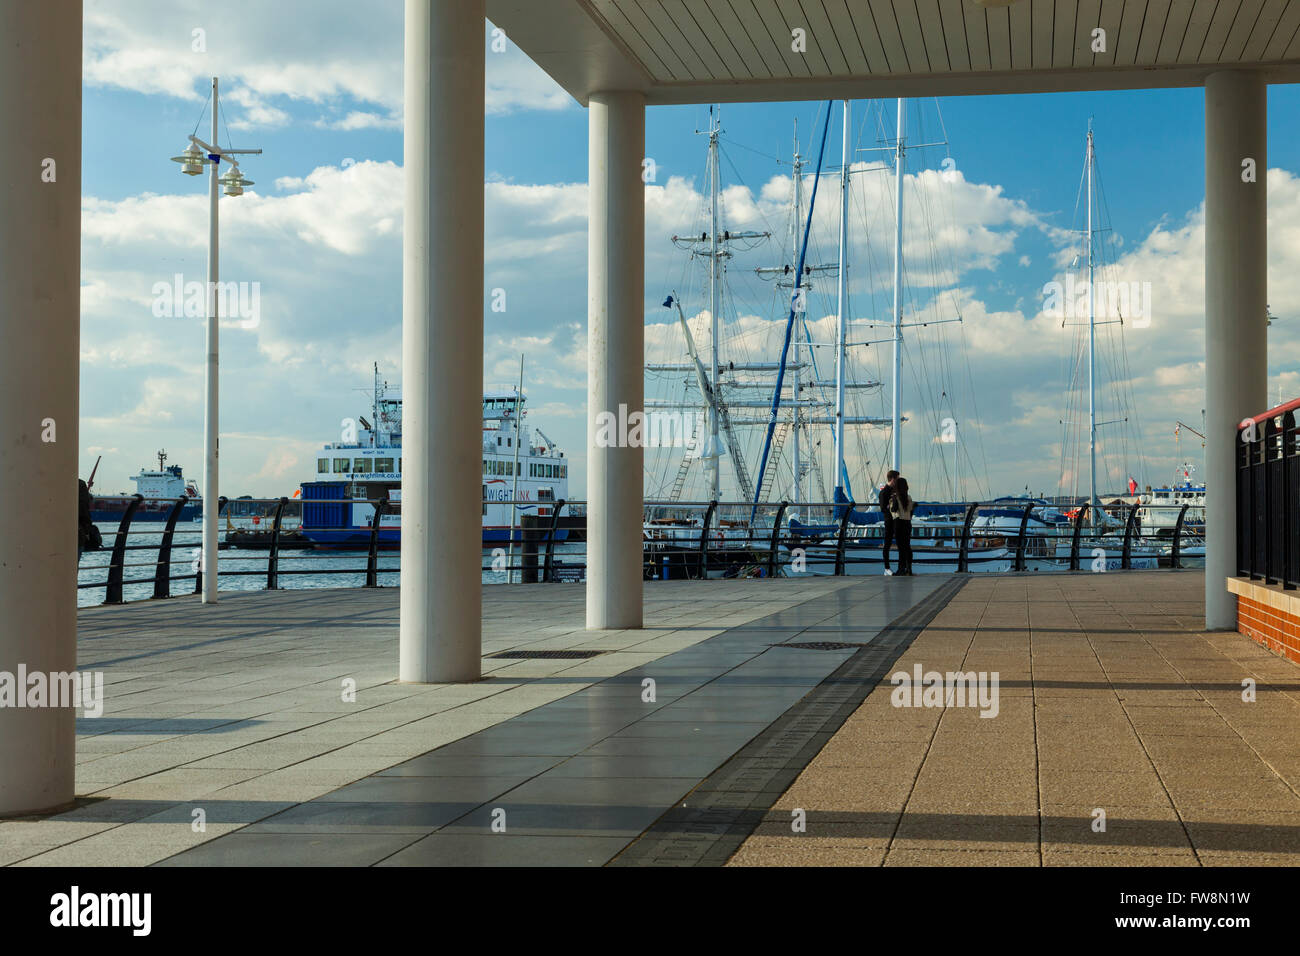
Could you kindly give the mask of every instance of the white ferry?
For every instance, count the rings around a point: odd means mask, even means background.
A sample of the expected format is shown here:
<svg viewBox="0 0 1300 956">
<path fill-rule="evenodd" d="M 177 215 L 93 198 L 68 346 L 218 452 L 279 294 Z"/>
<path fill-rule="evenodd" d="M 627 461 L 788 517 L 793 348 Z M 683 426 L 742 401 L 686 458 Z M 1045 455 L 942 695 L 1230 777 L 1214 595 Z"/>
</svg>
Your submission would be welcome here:
<svg viewBox="0 0 1300 956">
<path fill-rule="evenodd" d="M 324 445 L 316 458 L 316 480 L 303 482 L 300 491 L 303 502 L 302 532 L 319 548 L 348 550 L 368 548 L 377 501 L 388 500 L 387 512 L 380 518 L 379 547 L 390 550 L 400 547 L 402 447 L 402 401 L 399 390 L 380 382 L 377 367 L 371 420 L 361 417 L 354 434 L 344 433 L 345 440 Z M 511 538 L 522 539 L 522 519 L 527 515 L 550 516 L 557 501 L 568 498 L 568 458 L 539 428 L 536 442 L 523 426 L 527 400 L 513 389 L 485 392 L 482 405 L 483 545 L 503 543 Z M 564 540 L 564 529 L 557 531 L 557 540 Z M 512 514 L 511 500 L 519 499 Z"/>
<path fill-rule="evenodd" d="M 1206 486 L 1204 482 L 1193 481 L 1191 477 L 1192 465 L 1185 463 L 1179 468 L 1180 474 L 1171 486 L 1152 488 L 1141 496 L 1139 518 L 1144 529 L 1159 535 L 1172 535 L 1179 514 L 1184 504 L 1190 506 L 1184 517 L 1184 528 L 1199 533 L 1203 533 Z"/>
</svg>

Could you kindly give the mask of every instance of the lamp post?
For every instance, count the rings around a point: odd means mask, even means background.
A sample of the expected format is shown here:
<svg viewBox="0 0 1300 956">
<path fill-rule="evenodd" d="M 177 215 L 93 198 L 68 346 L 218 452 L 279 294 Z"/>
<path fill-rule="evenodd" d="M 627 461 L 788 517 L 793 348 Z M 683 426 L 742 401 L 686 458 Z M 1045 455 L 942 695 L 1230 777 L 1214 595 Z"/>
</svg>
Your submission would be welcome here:
<svg viewBox="0 0 1300 956">
<path fill-rule="evenodd" d="M 211 91 L 212 116 L 210 145 L 190 134 L 189 144 L 180 156 L 172 157 L 172 161 L 180 163 L 184 174 L 194 176 L 202 174 L 204 166 L 210 167 L 209 199 L 208 304 L 206 322 L 207 344 L 204 450 L 205 472 L 203 489 L 202 538 L 200 569 L 203 576 L 201 603 L 217 603 L 218 585 L 218 419 L 219 324 L 218 308 L 219 254 L 218 206 L 219 190 L 223 185 L 228 196 L 239 196 L 252 181 L 245 179 L 234 156 L 261 153 L 260 149 L 223 149 L 217 146 L 219 109 L 218 78 L 213 77 Z M 219 166 L 224 161 L 230 164 L 230 172 L 219 176 Z"/>
</svg>

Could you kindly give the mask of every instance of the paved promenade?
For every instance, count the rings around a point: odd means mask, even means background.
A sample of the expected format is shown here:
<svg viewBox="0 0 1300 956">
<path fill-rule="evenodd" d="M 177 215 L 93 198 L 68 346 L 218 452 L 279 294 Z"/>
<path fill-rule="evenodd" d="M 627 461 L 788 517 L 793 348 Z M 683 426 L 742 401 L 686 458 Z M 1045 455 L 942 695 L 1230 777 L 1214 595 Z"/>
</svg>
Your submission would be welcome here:
<svg viewBox="0 0 1300 956">
<path fill-rule="evenodd" d="M 1000 672 L 1000 706 L 996 718 L 981 718 L 976 708 L 899 708 L 891 705 L 890 686 L 878 687 L 775 803 L 729 865 L 1141 865 L 1300 865 L 1300 669 L 1238 634 L 1203 632 L 1202 574 L 1154 572 L 1044 576 L 973 576 L 899 659 L 895 670 Z M 792 834 L 792 811 L 806 812 L 806 833 Z M 1255 700 L 1243 701 L 1243 680 L 1256 682 Z"/>
<path fill-rule="evenodd" d="M 651 865 L 1208 865 L 1300 862 L 1300 670 L 1239 635 L 1202 633 L 1199 572 L 1132 573 L 677 582 L 647 584 L 644 630 L 585 632 L 581 585 L 538 585 L 485 588 L 484 681 L 470 685 L 407 685 L 396 683 L 396 590 L 237 593 L 206 609 L 189 598 L 81 612 L 81 667 L 106 674 L 104 716 L 78 719 L 78 807 L 45 819 L 0 821 L 0 865 L 428 865 L 432 864 Z M 888 674 L 921 670 L 998 672 L 997 715 L 985 719 L 975 707 L 894 707 Z M 1241 699 L 1246 678 L 1256 681 L 1254 701 Z"/>
</svg>

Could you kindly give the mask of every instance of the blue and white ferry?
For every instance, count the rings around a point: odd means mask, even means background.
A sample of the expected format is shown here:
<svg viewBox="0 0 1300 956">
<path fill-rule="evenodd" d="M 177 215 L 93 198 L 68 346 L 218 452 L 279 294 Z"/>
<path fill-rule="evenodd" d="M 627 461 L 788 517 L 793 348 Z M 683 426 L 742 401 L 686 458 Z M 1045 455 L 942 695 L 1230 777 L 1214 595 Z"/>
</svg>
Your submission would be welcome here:
<svg viewBox="0 0 1300 956">
<path fill-rule="evenodd" d="M 343 550 L 368 549 L 377 501 L 388 500 L 387 512 L 380 518 L 379 547 L 390 550 L 400 547 L 402 447 L 402 402 L 400 391 L 380 381 L 377 369 L 371 421 L 362 416 L 354 427 L 344 421 L 344 440 L 324 445 L 316 458 L 316 479 L 302 483 L 300 490 L 303 511 L 302 532 L 319 548 Z M 527 515 L 550 516 L 557 501 L 567 499 L 568 459 L 553 441 L 536 428 L 537 441 L 523 426 L 527 401 L 515 388 L 484 393 L 482 407 L 482 511 L 483 545 L 488 546 L 509 541 L 522 539 L 522 519 Z M 556 539 L 562 541 L 565 533 L 561 528 Z"/>
</svg>

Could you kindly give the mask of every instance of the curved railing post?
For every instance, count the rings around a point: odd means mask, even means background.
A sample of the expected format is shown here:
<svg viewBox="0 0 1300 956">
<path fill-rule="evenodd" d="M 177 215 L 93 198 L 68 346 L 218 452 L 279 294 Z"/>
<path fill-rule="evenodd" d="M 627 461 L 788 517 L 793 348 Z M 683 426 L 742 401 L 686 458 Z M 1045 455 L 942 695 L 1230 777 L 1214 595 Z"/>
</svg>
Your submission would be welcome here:
<svg viewBox="0 0 1300 956">
<path fill-rule="evenodd" d="M 1029 519 L 1033 505 L 1026 505 L 1022 514 L 1013 568 L 1014 571 L 1026 571 L 1025 552 L 1027 541 L 1027 531 Z"/>
<path fill-rule="evenodd" d="M 1074 522 L 1070 556 L 1069 571 L 1080 571 L 1080 551 L 1082 528 L 1086 516 L 1091 506 L 1091 502 L 1079 506 Z"/>
<path fill-rule="evenodd" d="M 851 499 L 846 504 L 844 513 L 841 519 L 837 542 L 835 569 L 835 576 L 843 576 L 846 572 L 846 565 L 845 552 L 848 526 L 855 504 Z"/>
<path fill-rule="evenodd" d="M 712 520 L 719 502 L 715 499 L 710 502 L 704 517 L 700 539 L 698 559 L 698 572 L 700 580 L 707 579 L 708 563 L 708 536 Z"/>
<path fill-rule="evenodd" d="M 200 557 L 199 568 L 195 575 L 195 585 L 194 594 L 202 594 L 203 571 Z M 217 514 L 218 522 L 228 502 L 228 498 L 224 496 L 219 496 L 217 503 Z M 200 544 L 199 552 L 201 556 L 201 544 Z M 218 587 L 219 585 L 219 569 L 218 571 Z"/>
<path fill-rule="evenodd" d="M 978 502 L 968 505 L 963 525 L 959 545 L 957 573 L 969 573 L 969 549 L 973 522 L 978 508 Z"/>
<path fill-rule="evenodd" d="M 377 503 L 371 525 L 368 551 L 365 588 L 378 588 L 377 575 L 378 549 L 379 533 L 382 517 L 388 512 L 389 504 L 389 499 L 385 497 Z"/>
<path fill-rule="evenodd" d="M 1121 570 L 1131 570 L 1132 535 L 1134 530 L 1139 506 L 1133 503 L 1130 507 L 1129 515 L 1126 520 L 1121 562 Z"/>
<path fill-rule="evenodd" d="M 136 512 L 144 499 L 142 495 L 136 494 L 127 506 L 119 525 L 108 570 L 105 604 L 123 604 L 123 578 L 126 544 L 130 526 Z"/>
<path fill-rule="evenodd" d="M 182 497 L 177 499 L 168 516 L 159 549 L 155 574 L 153 599 L 163 599 L 170 597 L 170 573 L 171 553 L 175 526 L 188 498 Z"/>
<path fill-rule="evenodd" d="M 554 557 L 554 551 L 561 513 L 566 504 L 565 499 L 561 499 L 555 503 L 552 512 L 552 520 L 548 530 L 542 575 L 542 582 L 550 582 L 552 578 L 552 573 Z"/>
<path fill-rule="evenodd" d="M 775 516 L 768 557 L 767 570 L 769 577 L 776 577 L 778 566 L 778 550 L 780 542 L 781 522 L 789 503 L 783 500 L 779 505 Z"/>
<path fill-rule="evenodd" d="M 1175 570 L 1181 568 L 1181 536 L 1186 514 L 1189 508 L 1189 504 L 1183 504 L 1177 517 L 1173 533 L 1170 567 Z"/>
<path fill-rule="evenodd" d="M 268 555 L 267 590 L 278 589 L 278 555 L 282 516 L 288 501 L 287 497 L 280 497 L 273 519 L 270 547 Z"/>
</svg>

